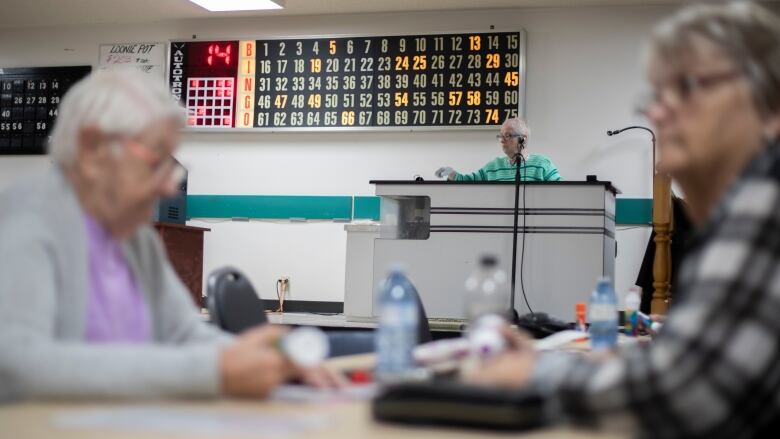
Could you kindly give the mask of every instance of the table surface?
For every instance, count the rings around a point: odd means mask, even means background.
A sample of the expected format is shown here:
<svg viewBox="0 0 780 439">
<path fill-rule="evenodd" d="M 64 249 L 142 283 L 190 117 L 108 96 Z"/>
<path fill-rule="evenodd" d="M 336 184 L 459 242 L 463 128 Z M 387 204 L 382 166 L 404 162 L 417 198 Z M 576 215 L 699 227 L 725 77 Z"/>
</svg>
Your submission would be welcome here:
<svg viewBox="0 0 780 439">
<path fill-rule="evenodd" d="M 547 428 L 517 434 L 495 433 L 479 430 L 467 430 L 450 428 L 414 427 L 375 422 L 371 416 L 369 404 L 360 402 L 334 403 L 321 405 L 277 402 L 245 402 L 229 400 L 221 400 L 210 402 L 188 402 L 156 403 L 153 407 L 168 407 L 193 413 L 242 415 L 249 416 L 253 414 L 288 416 L 292 414 L 302 416 L 308 415 L 325 416 L 328 426 L 293 437 L 309 439 L 350 439 L 419 437 L 424 434 L 427 439 L 487 438 L 491 437 L 564 438 L 604 438 L 619 437 L 597 432 L 575 430 L 564 427 Z M 25 403 L 16 405 L 0 406 L 0 434 L 3 438 L 46 439 L 133 439 L 137 438 L 154 439 L 186 436 L 159 432 L 91 428 L 59 427 L 52 422 L 55 416 L 69 413 L 77 413 L 92 409 L 125 408 L 132 405 L 122 404 Z M 240 437 L 252 437 L 243 433 L 239 435 L 197 435 L 202 438 L 217 437 L 221 438 Z"/>
<path fill-rule="evenodd" d="M 60 402 L 54 403 L 34 402 L 0 405 L 0 438 L 49 439 L 93 439 L 145 439 L 189 437 L 185 434 L 127 429 L 110 429 L 95 427 L 64 427 L 54 423 L 54 418 L 69 413 L 78 415 L 96 409 L 120 409 L 133 408 L 150 409 L 167 408 L 192 414 L 242 416 L 250 419 L 254 413 L 264 416 L 315 416 L 323 418 L 326 422 L 324 427 L 296 435 L 290 438 L 315 439 L 349 439 L 418 437 L 424 434 L 426 439 L 493 438 L 521 437 L 528 438 L 620 438 L 625 436 L 559 426 L 512 434 L 441 427 L 418 427 L 381 423 L 373 420 L 370 411 L 370 404 L 365 401 L 332 402 L 321 404 L 275 401 L 221 400 L 208 401 L 158 401 L 146 403 L 89 403 Z M 352 369 L 370 367 L 375 359 L 373 353 L 333 359 L 329 361 L 329 366 L 338 369 Z M 208 438 L 256 437 L 245 432 L 225 434 L 221 432 L 217 435 L 202 434 L 197 437 Z M 268 435 L 258 434 L 258 438 L 266 439 Z"/>
<path fill-rule="evenodd" d="M 270 323 L 276 324 L 310 326 L 327 327 L 356 328 L 375 328 L 377 323 L 369 322 L 363 322 L 349 321 L 344 314 L 327 314 L 297 313 L 287 312 L 283 313 L 273 312 L 268 312 L 266 315 Z"/>
<path fill-rule="evenodd" d="M 327 327 L 352 328 L 372 329 L 376 328 L 377 324 L 373 319 L 365 318 L 360 320 L 352 319 L 343 314 L 329 314 L 299 313 L 287 312 L 283 313 L 275 312 L 268 312 L 266 315 L 270 323 L 276 324 Z M 462 331 L 466 321 L 457 319 L 429 319 L 429 326 L 432 331 Z"/>
</svg>

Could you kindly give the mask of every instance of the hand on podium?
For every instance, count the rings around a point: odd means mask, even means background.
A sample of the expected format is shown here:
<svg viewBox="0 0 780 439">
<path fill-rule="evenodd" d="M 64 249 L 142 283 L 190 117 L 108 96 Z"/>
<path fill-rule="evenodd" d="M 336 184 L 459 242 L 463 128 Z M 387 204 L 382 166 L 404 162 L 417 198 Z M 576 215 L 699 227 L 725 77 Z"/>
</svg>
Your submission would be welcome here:
<svg viewBox="0 0 780 439">
<path fill-rule="evenodd" d="M 445 178 L 448 180 L 452 180 L 455 178 L 456 172 L 453 168 L 449 167 L 442 167 L 435 171 L 435 176 L 441 178 Z"/>
</svg>

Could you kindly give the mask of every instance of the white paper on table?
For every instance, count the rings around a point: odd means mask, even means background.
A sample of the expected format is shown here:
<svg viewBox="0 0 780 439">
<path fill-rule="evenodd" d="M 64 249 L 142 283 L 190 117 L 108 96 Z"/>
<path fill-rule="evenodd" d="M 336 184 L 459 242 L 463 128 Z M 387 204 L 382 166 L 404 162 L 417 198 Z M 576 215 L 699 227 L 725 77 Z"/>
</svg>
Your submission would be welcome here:
<svg viewBox="0 0 780 439">
<path fill-rule="evenodd" d="M 57 427 L 73 429 L 93 429 L 172 435 L 187 437 L 223 437 L 234 436 L 271 439 L 288 438 L 308 432 L 321 430 L 330 425 L 326 417 L 317 415 L 289 415 L 254 413 L 223 413 L 208 411 L 180 409 L 160 406 L 137 406 L 130 407 L 78 410 L 58 413 L 53 416 L 52 423 Z"/>
<path fill-rule="evenodd" d="M 328 403 L 358 401 L 367 401 L 373 398 L 377 392 L 377 386 L 373 384 L 367 384 L 365 385 L 354 385 L 341 389 L 318 389 L 310 386 L 296 385 L 283 385 L 276 388 L 271 395 L 271 400 L 287 402 L 306 403 Z"/>
<path fill-rule="evenodd" d="M 536 350 L 548 350 L 555 349 L 576 341 L 590 338 L 590 334 L 586 332 L 571 330 L 564 330 L 551 335 L 535 342 L 535 346 Z"/>
</svg>

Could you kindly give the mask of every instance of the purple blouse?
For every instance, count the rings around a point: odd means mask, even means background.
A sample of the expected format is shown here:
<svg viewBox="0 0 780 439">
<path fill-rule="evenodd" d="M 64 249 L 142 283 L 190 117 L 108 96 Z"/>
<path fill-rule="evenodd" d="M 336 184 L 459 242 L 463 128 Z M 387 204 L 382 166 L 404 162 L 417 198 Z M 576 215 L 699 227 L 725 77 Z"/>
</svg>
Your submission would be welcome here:
<svg viewBox="0 0 780 439">
<path fill-rule="evenodd" d="M 141 343 L 149 341 L 151 332 L 149 313 L 144 297 L 122 252 L 121 246 L 102 225 L 89 216 L 85 214 L 85 221 L 88 239 L 89 275 L 89 294 L 87 304 L 85 339 L 91 343 Z"/>
</svg>

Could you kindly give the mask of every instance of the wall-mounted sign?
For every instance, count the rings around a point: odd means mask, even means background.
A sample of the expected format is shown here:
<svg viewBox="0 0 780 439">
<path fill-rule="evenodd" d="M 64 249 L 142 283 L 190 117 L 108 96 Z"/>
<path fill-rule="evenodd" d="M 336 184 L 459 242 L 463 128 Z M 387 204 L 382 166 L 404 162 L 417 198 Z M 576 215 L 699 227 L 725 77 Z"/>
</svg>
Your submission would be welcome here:
<svg viewBox="0 0 780 439">
<path fill-rule="evenodd" d="M 171 42 L 168 87 L 188 111 L 188 128 L 250 130 L 339 130 L 444 129 L 497 126 L 510 116 L 524 115 L 525 69 L 525 32 L 500 32 L 391 36 L 366 36 Z"/>
<path fill-rule="evenodd" d="M 100 56 L 98 68 L 101 70 L 112 69 L 135 69 L 147 74 L 163 78 L 165 71 L 166 49 L 166 43 L 153 42 L 151 43 L 134 43 L 100 44 Z"/>
</svg>

